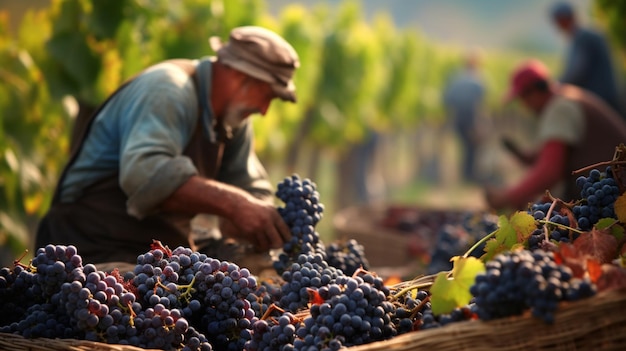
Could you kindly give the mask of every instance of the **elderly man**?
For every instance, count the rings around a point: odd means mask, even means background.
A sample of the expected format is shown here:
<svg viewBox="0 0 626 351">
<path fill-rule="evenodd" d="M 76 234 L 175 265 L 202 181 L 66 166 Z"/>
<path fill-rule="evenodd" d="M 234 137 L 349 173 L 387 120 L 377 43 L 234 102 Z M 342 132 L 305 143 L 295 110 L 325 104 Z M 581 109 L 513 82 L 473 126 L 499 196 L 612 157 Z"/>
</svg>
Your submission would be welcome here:
<svg viewBox="0 0 626 351">
<path fill-rule="evenodd" d="M 51 244 L 74 244 L 85 262 L 95 263 L 116 261 L 134 263 L 138 255 L 147 251 L 154 238 L 173 248 L 180 245 L 197 249 L 190 233 L 190 219 L 197 214 L 219 215 L 221 232 L 251 245 L 257 253 L 280 247 L 290 236 L 290 231 L 273 204 L 272 188 L 266 173 L 253 151 L 253 136 L 249 116 L 255 113 L 265 114 L 274 98 L 295 102 L 296 98 L 292 77 L 299 64 L 298 56 L 292 46 L 274 32 L 255 26 L 233 28 L 228 42 L 224 43 L 214 36 L 209 42 L 218 55 L 194 60 L 169 60 L 148 68 L 120 87 L 92 116 L 77 149 L 62 173 L 49 211 L 40 223 L 36 237 L 36 248 Z"/>
<path fill-rule="evenodd" d="M 572 175 L 573 171 L 600 162 L 610 160 L 618 144 L 626 142 L 626 122 L 610 107 L 598 97 L 575 86 L 556 83 L 550 77 L 547 69 L 539 60 L 528 60 L 522 64 L 513 72 L 508 99 L 517 99 L 539 118 L 538 141 L 538 150 L 533 152 L 523 152 L 510 143 L 508 147 L 518 158 L 530 166 L 528 173 L 516 184 L 504 189 L 486 188 L 486 201 L 493 209 L 525 209 L 529 203 L 537 199 L 547 190 L 553 190 L 558 183 L 564 186 L 563 193 L 552 193 L 563 200 L 568 201 L 580 198 L 580 190 L 576 186 L 575 181 L 578 175 Z"/>
</svg>

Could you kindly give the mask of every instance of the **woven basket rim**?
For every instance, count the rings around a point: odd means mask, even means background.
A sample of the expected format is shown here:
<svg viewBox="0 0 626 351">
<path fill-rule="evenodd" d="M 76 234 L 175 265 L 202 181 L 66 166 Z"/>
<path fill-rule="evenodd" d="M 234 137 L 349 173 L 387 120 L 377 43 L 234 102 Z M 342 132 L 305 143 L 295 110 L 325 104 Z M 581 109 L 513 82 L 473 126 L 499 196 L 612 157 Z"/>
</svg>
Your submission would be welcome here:
<svg viewBox="0 0 626 351">
<path fill-rule="evenodd" d="M 66 351 L 64 350 L 73 351 L 158 351 L 153 349 L 145 349 L 129 345 L 115 344 L 110 344 L 85 340 L 76 339 L 48 338 L 26 338 L 18 334 L 0 333 L 0 350 L 4 350 L 19 351 L 23 350 L 34 351 Z"/>
<path fill-rule="evenodd" d="M 623 309 L 626 304 L 626 289 L 621 289 L 603 292 L 593 297 L 573 302 L 563 302 L 555 314 L 555 324 L 548 325 L 533 317 L 528 312 L 523 315 L 488 321 L 473 320 L 453 323 L 440 328 L 418 331 L 400 335 L 388 340 L 350 347 L 349 351 L 407 351 L 411 350 L 452 351 L 476 350 L 489 351 L 564 350 L 562 351 L 577 350 L 593 351 L 623 350 L 626 343 L 626 314 Z"/>
<path fill-rule="evenodd" d="M 563 302 L 555 315 L 555 323 L 547 326 L 527 313 L 521 316 L 514 316 L 491 321 L 481 321 L 477 320 L 458 322 L 439 328 L 413 332 L 397 336 L 388 340 L 350 347 L 349 351 L 405 351 L 423 349 L 442 351 L 485 350 L 502 351 L 541 350 L 622 350 L 626 342 L 626 313 L 622 310 L 626 303 L 626 289 L 603 292 L 593 297 L 574 302 Z M 0 333 L 0 350 L 57 351 L 146 351 L 148 350 L 128 345 L 102 343 L 75 339 L 59 339 L 37 338 L 29 339 L 17 334 Z M 592 348 L 588 346 L 592 339 L 597 339 Z"/>
</svg>

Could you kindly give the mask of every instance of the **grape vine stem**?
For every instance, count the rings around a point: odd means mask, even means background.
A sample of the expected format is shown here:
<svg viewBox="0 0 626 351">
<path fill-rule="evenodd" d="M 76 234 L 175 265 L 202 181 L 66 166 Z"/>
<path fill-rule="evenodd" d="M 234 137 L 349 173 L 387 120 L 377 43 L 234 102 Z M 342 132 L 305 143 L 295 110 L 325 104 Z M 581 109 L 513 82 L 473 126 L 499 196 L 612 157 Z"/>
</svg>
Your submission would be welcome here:
<svg viewBox="0 0 626 351">
<path fill-rule="evenodd" d="M 422 276 L 411 281 L 402 283 L 395 286 L 401 289 L 389 297 L 390 301 L 394 301 L 396 300 L 405 294 L 413 290 L 417 290 L 425 288 L 429 288 L 433 284 L 437 274 Z M 450 270 L 447 274 L 451 274 Z"/>
<path fill-rule="evenodd" d="M 474 250 L 487 241 L 495 236 L 499 230 L 499 228 L 498 228 L 485 236 L 478 241 L 464 253 L 461 257 L 463 258 L 467 258 Z"/>
</svg>

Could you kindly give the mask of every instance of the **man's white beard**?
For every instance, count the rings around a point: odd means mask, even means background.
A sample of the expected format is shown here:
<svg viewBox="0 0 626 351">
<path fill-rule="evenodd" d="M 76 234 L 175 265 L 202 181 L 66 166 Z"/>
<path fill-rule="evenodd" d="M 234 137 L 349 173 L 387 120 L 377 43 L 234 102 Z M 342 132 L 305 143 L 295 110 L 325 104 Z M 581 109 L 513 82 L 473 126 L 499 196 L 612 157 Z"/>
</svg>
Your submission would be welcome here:
<svg viewBox="0 0 626 351">
<path fill-rule="evenodd" d="M 227 109 L 227 110 L 222 120 L 223 125 L 228 128 L 234 129 L 238 128 L 242 124 L 249 114 L 259 112 L 255 110 L 253 111 L 249 108 L 239 105 Z"/>
</svg>

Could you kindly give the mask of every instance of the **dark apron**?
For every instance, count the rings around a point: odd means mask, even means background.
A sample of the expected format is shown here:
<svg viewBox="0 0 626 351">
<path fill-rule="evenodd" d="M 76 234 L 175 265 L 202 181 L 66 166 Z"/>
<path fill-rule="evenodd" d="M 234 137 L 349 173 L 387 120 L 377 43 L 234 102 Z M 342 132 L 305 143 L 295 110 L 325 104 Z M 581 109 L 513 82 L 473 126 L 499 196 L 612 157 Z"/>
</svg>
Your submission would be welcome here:
<svg viewBox="0 0 626 351">
<path fill-rule="evenodd" d="M 575 174 L 571 173 L 575 171 L 597 163 L 611 160 L 615 152 L 616 147 L 621 143 L 626 143 L 626 124 L 619 114 L 597 97 L 577 87 L 565 84 L 559 87 L 557 94 L 579 103 L 583 110 L 586 120 L 585 136 L 579 144 L 571 146 L 564 179 L 570 180 L 566 184 L 566 194 L 564 200 L 569 201 L 581 198 L 581 190 L 576 185 L 576 179 L 581 175 L 588 176 L 588 171 Z M 605 167 L 596 167 L 601 171 L 605 171 Z"/>
<path fill-rule="evenodd" d="M 59 180 L 49 211 L 40 222 L 36 236 L 35 249 L 51 244 L 60 245 L 75 245 L 84 263 L 95 263 L 116 261 L 134 263 L 138 255 L 149 251 L 153 239 L 158 240 L 173 249 L 179 246 L 195 248 L 190 236 L 190 221 L 193 215 L 166 213 L 151 215 L 140 220 L 129 215 L 126 210 L 127 197 L 119 185 L 118 175 L 103 179 L 85 190 L 83 196 L 74 203 L 60 203 L 60 189 L 68 169 L 76 160 L 95 118 L 107 102 L 134 79 L 131 78 L 110 96 L 90 117 L 75 152 L 71 156 Z M 223 139 L 212 144 L 203 135 L 203 121 L 199 115 L 197 127 L 183 154 L 191 159 L 202 177 L 215 178 L 220 165 L 224 146 Z M 195 70 L 196 66 L 190 60 L 170 60 L 186 71 L 192 78 L 198 94 L 198 100 L 204 99 Z M 202 114 L 201 103 L 198 115 Z"/>
</svg>

